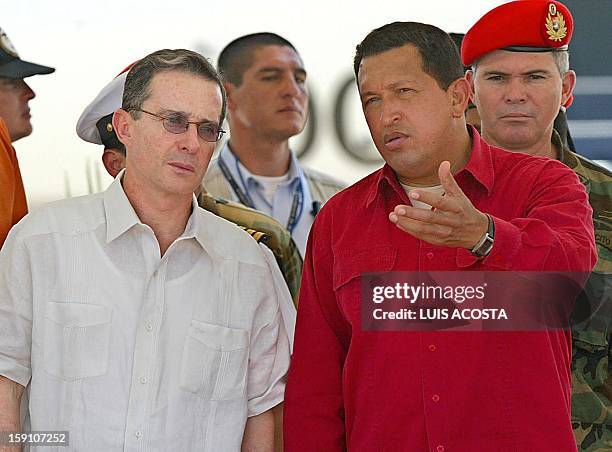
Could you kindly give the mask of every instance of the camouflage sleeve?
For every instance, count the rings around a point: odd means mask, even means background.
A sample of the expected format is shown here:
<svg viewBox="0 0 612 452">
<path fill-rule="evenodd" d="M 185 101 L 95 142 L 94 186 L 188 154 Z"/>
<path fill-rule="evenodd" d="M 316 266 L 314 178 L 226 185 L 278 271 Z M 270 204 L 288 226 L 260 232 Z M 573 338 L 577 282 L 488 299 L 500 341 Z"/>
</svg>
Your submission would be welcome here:
<svg viewBox="0 0 612 452">
<path fill-rule="evenodd" d="M 610 347 L 612 337 L 612 174 L 605 169 L 576 154 L 565 151 L 563 161 L 576 172 L 589 194 L 589 201 L 593 209 L 593 219 L 598 255 L 597 264 L 577 302 L 573 317 L 572 332 L 573 336 L 572 357 L 572 422 L 579 451 L 612 451 L 612 445 L 612 353 Z"/>
<path fill-rule="evenodd" d="M 198 196 L 198 204 L 206 210 L 246 229 L 254 230 L 252 237 L 258 232 L 265 234 L 265 238 L 259 237 L 261 242 L 270 248 L 275 257 L 295 305 L 297 306 L 301 277 L 303 261 L 298 249 L 289 232 L 273 218 L 263 213 L 237 203 L 220 199 L 204 192 Z"/>
<path fill-rule="evenodd" d="M 572 422 L 578 446 L 580 451 L 612 451 L 612 376 L 610 372 L 611 355 L 610 344 L 611 337 L 610 330 L 612 315 L 609 308 L 612 304 L 612 288 L 610 274 L 594 273 L 590 276 L 584 291 L 578 300 L 574 314 L 572 358 Z"/>
</svg>

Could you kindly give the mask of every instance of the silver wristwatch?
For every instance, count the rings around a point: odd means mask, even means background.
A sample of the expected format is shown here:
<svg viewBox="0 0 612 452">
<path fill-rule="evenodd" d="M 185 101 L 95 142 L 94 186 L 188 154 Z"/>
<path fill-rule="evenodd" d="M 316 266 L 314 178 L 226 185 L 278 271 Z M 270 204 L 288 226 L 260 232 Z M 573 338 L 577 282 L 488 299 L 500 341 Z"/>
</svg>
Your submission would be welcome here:
<svg viewBox="0 0 612 452">
<path fill-rule="evenodd" d="M 488 219 L 488 226 L 487 230 L 480 239 L 470 251 L 473 255 L 479 258 L 483 258 L 487 256 L 491 251 L 493 247 L 494 239 L 494 222 L 492 218 L 489 214 L 486 214 Z"/>
</svg>

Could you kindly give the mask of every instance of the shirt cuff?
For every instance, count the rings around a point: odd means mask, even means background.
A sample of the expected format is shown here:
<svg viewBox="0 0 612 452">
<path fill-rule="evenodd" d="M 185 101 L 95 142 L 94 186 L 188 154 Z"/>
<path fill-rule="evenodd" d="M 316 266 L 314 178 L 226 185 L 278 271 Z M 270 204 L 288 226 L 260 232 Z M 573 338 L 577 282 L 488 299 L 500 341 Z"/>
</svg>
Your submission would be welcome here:
<svg viewBox="0 0 612 452">
<path fill-rule="evenodd" d="M 521 243 L 520 230 L 510 222 L 491 216 L 495 226 L 495 230 L 493 246 L 490 252 L 482 261 L 485 266 L 492 269 L 507 270 L 512 268 L 514 259 L 518 252 Z M 457 264 L 459 268 L 470 267 L 481 260 L 468 250 L 460 247 L 457 251 Z"/>
<path fill-rule="evenodd" d="M 256 416 L 269 410 L 284 401 L 284 397 L 286 374 L 282 379 L 275 384 L 263 395 L 249 400 L 247 405 L 248 409 L 247 416 L 250 417 Z"/>
</svg>

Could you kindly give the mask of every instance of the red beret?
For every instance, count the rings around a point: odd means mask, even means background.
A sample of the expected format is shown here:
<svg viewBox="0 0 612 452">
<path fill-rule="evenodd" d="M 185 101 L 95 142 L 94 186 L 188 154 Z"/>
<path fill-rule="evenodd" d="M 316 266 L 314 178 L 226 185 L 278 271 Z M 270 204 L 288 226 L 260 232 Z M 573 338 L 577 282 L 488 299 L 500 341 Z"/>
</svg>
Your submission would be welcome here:
<svg viewBox="0 0 612 452">
<path fill-rule="evenodd" d="M 534 0 L 518 0 L 500 5 L 487 13 L 466 33 L 461 49 L 461 56 L 464 66 L 469 66 L 481 57 L 492 51 L 500 49 L 515 51 L 527 51 L 536 52 L 560 50 L 566 50 L 571 38 L 573 30 L 573 19 L 567 7 L 558 1 Z"/>
</svg>

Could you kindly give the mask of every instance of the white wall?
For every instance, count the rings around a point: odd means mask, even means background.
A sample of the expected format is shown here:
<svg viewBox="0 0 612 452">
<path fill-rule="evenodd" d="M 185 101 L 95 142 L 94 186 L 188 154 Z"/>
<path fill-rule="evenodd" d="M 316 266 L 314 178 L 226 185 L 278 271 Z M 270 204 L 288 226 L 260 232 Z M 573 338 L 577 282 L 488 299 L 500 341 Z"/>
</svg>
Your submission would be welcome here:
<svg viewBox="0 0 612 452">
<path fill-rule="evenodd" d="M 56 73 L 27 79 L 38 96 L 30 103 L 34 134 L 15 143 L 30 204 L 33 208 L 42 202 L 62 198 L 68 194 L 81 195 L 105 187 L 110 181 L 100 162 L 101 147 L 80 141 L 73 129 L 82 110 L 106 83 L 131 62 L 159 48 L 192 48 L 215 60 L 223 45 L 240 35 L 260 31 L 276 32 L 289 39 L 300 51 L 309 73 L 309 84 L 316 98 L 319 126 L 314 149 L 304 160 L 309 165 L 353 182 L 378 166 L 358 163 L 341 150 L 333 130 L 333 102 L 340 85 L 351 72 L 355 45 L 372 29 L 389 22 L 403 20 L 428 22 L 448 31 L 465 32 L 482 14 L 504 0 L 358 1 L 312 0 L 308 2 L 275 1 L 271 0 L 219 2 L 197 0 L 132 2 L 126 0 L 90 1 L 4 0 L 0 25 L 8 35 L 23 59 L 56 67 Z M 355 97 L 350 116 L 356 139 L 366 141 L 370 138 Z"/>
</svg>

